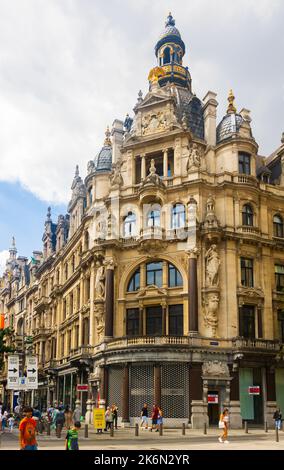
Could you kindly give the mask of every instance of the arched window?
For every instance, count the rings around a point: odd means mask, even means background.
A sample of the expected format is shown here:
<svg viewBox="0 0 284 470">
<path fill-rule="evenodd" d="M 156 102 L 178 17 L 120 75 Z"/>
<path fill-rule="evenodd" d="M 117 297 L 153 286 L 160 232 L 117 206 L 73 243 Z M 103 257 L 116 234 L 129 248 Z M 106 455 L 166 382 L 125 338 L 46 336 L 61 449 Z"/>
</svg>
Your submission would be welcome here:
<svg viewBox="0 0 284 470">
<path fill-rule="evenodd" d="M 147 215 L 147 226 L 150 227 L 156 227 L 160 226 L 160 210 L 158 209 L 154 210 L 150 210 Z"/>
<path fill-rule="evenodd" d="M 283 238 L 283 220 L 281 216 L 277 214 L 277 215 L 274 216 L 273 221 L 274 236 L 276 237 Z"/>
<path fill-rule="evenodd" d="M 172 208 L 171 219 L 171 227 L 174 229 L 185 227 L 185 208 L 183 204 L 178 203 Z"/>
<path fill-rule="evenodd" d="M 17 324 L 17 335 L 22 336 L 23 334 L 23 329 L 24 323 L 22 318 L 20 318 Z"/>
<path fill-rule="evenodd" d="M 125 217 L 124 222 L 124 236 L 127 237 L 131 237 L 136 236 L 136 216 L 133 212 L 129 212 L 127 216 Z"/>
<path fill-rule="evenodd" d="M 170 48 L 168 47 L 164 49 L 163 54 L 164 55 L 163 58 L 163 65 L 168 64 L 172 61 L 171 60 Z"/>
<path fill-rule="evenodd" d="M 149 285 L 155 285 L 158 287 L 162 287 L 162 271 L 163 269 L 162 262 L 153 262 L 151 263 L 147 263 L 146 266 L 146 284 Z"/>
<path fill-rule="evenodd" d="M 253 226 L 253 219 L 254 213 L 253 215 L 253 210 L 250 204 L 246 204 L 243 206 L 242 213 L 242 225 L 251 226 Z"/>
<path fill-rule="evenodd" d="M 127 291 L 129 292 L 133 292 L 137 291 L 140 287 L 140 268 L 138 268 L 132 276 L 128 284 Z"/>
<path fill-rule="evenodd" d="M 168 286 L 171 287 L 179 287 L 183 285 L 182 278 L 182 277 L 179 271 L 174 265 L 170 264 L 168 264 Z"/>
</svg>

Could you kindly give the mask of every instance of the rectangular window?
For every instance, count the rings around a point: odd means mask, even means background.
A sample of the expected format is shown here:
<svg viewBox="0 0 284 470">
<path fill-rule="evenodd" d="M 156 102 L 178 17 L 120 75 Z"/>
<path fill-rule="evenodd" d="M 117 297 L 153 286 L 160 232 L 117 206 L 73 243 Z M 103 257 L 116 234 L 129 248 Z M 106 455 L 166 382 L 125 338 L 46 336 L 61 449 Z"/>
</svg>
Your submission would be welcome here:
<svg viewBox="0 0 284 470">
<path fill-rule="evenodd" d="M 251 287 L 253 287 L 254 283 L 253 274 L 253 259 L 241 258 L 241 282 L 242 286 Z"/>
<path fill-rule="evenodd" d="M 249 154 L 243 153 L 239 153 L 239 173 L 242 174 L 250 175 L 251 173 L 251 157 Z"/>
<path fill-rule="evenodd" d="M 282 292 L 284 291 L 284 266 L 282 265 L 275 265 L 275 282 L 276 290 Z"/>
<path fill-rule="evenodd" d="M 127 309 L 127 315 L 126 332 L 127 336 L 135 336 L 139 335 L 139 309 L 137 308 L 133 308 L 131 309 Z"/>
<path fill-rule="evenodd" d="M 183 334 L 183 307 L 182 303 L 177 305 L 170 305 L 169 308 L 169 335 L 176 336 L 182 336 Z"/>
<path fill-rule="evenodd" d="M 147 285 L 155 285 L 159 287 L 162 287 L 162 263 L 160 262 L 149 263 L 146 265 Z"/>
<path fill-rule="evenodd" d="M 136 157 L 135 160 L 135 184 L 139 184 L 141 181 L 141 157 Z"/>
<path fill-rule="evenodd" d="M 160 306 L 155 306 L 153 307 L 148 307 L 146 310 L 146 334 L 149 335 L 161 335 L 162 333 L 162 307 Z"/>
<path fill-rule="evenodd" d="M 240 308 L 239 317 L 239 335 L 245 338 L 250 339 L 255 339 L 255 307 L 253 306 L 244 306 Z"/>
</svg>

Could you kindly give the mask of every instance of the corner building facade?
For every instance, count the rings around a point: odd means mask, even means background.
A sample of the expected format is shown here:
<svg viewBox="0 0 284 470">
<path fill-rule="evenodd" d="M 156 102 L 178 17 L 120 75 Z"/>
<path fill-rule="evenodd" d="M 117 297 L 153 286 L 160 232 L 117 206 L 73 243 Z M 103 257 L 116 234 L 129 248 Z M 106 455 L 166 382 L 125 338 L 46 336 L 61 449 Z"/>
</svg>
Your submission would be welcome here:
<svg viewBox="0 0 284 470">
<path fill-rule="evenodd" d="M 256 424 L 271 423 L 276 403 L 284 410 L 284 366 L 282 349 L 284 334 L 284 140 L 270 157 L 258 156 L 258 146 L 252 134 L 250 112 L 244 108 L 239 112 L 235 109 L 233 92 L 229 93 L 227 113 L 217 126 L 216 120 L 217 104 L 216 94 L 209 90 L 202 102 L 193 92 L 190 70 L 182 64 L 186 48 L 170 13 L 155 49 L 158 64 L 149 72 L 149 91 L 144 98 L 140 91 L 133 117 L 127 116 L 125 121 L 115 120 L 98 155 L 88 163 L 86 179 L 82 181 L 77 167 L 67 216 L 61 216 L 54 224 L 48 211 L 43 240 L 43 255 L 33 264 L 26 262 L 27 269 L 33 272 L 23 290 L 11 289 L 15 272 L 11 267 L 17 258 L 11 260 L 2 281 L 2 306 L 6 321 L 19 330 L 18 320 L 23 318 L 39 359 L 41 384 L 36 398 L 44 405 L 55 400 L 73 406 L 76 399 L 80 401 L 89 420 L 99 394 L 108 404 L 117 403 L 122 424 L 134 423 L 145 401 L 150 407 L 155 403 L 163 408 L 166 424 L 172 425 L 187 421 L 195 428 L 217 423 L 222 406 L 230 408 L 231 427 L 241 427 L 243 419 Z M 23 314 L 12 309 L 24 294 L 26 309 Z M 88 392 L 76 392 L 76 384 L 88 384 Z"/>
</svg>

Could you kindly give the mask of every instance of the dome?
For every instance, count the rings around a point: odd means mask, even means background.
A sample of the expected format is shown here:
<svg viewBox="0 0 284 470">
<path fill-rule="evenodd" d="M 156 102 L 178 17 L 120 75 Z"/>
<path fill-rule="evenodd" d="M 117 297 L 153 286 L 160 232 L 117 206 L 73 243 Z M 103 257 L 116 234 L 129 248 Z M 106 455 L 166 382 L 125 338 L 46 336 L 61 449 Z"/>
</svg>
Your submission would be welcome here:
<svg viewBox="0 0 284 470">
<path fill-rule="evenodd" d="M 111 171 L 112 163 L 112 150 L 111 146 L 103 146 L 99 153 L 97 155 L 94 160 L 95 166 L 95 172 Z"/>
<path fill-rule="evenodd" d="M 217 127 L 217 143 L 221 143 L 220 142 L 229 138 L 234 134 L 238 133 L 242 124 L 243 120 L 242 116 L 238 114 L 233 113 L 225 115 L 222 120 Z"/>
<path fill-rule="evenodd" d="M 108 127 L 107 130 L 105 134 L 106 136 L 104 143 L 104 145 L 97 155 L 96 156 L 94 160 L 95 172 L 102 172 L 111 171 L 112 167 L 112 149 L 110 137 L 110 132 Z"/>
<path fill-rule="evenodd" d="M 158 51 L 164 44 L 171 42 L 177 44 L 182 48 L 183 54 L 184 56 L 185 52 L 185 47 L 184 43 L 181 38 L 181 35 L 179 31 L 175 26 L 175 21 L 172 16 L 170 12 L 165 23 L 165 28 L 162 32 L 155 47 L 155 53 L 157 57 Z"/>
</svg>

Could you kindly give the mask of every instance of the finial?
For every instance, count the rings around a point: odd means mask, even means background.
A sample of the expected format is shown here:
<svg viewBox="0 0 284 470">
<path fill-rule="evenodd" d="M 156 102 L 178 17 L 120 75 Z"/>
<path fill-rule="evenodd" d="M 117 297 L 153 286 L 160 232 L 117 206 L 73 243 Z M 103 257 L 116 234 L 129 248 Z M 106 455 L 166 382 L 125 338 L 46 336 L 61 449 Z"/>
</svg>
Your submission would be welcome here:
<svg viewBox="0 0 284 470">
<path fill-rule="evenodd" d="M 13 235 L 12 240 L 12 248 L 16 248 L 15 238 Z"/>
<path fill-rule="evenodd" d="M 166 23 L 165 25 L 168 26 L 175 26 L 175 21 L 172 16 L 171 12 L 169 12 Z"/>
<path fill-rule="evenodd" d="M 141 103 L 143 100 L 143 94 L 141 90 L 138 92 L 138 103 Z"/>
<path fill-rule="evenodd" d="M 284 132 L 282 132 L 282 134 L 281 143 L 284 144 Z"/>
<path fill-rule="evenodd" d="M 79 175 L 79 165 L 76 165 L 75 173 L 75 177 L 78 177 Z"/>
<path fill-rule="evenodd" d="M 231 88 L 228 98 L 229 105 L 227 109 L 227 114 L 235 114 L 237 111 L 236 106 L 235 108 L 234 103 L 235 97 L 233 92 Z"/>
<path fill-rule="evenodd" d="M 105 137 L 104 145 L 107 146 L 111 146 L 111 141 L 110 137 L 111 133 L 110 134 L 109 126 L 107 126 L 107 129 L 105 133 L 106 139 Z"/>
</svg>

